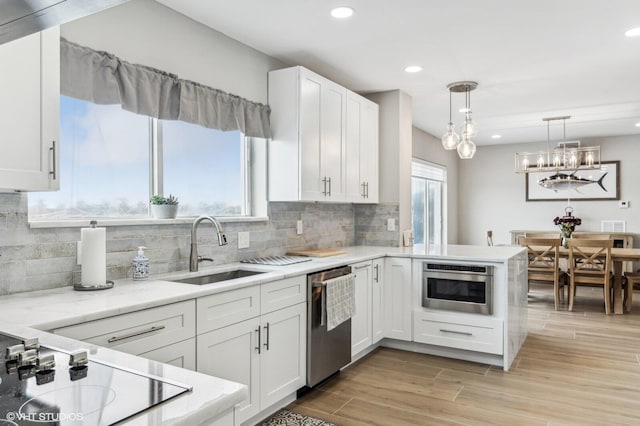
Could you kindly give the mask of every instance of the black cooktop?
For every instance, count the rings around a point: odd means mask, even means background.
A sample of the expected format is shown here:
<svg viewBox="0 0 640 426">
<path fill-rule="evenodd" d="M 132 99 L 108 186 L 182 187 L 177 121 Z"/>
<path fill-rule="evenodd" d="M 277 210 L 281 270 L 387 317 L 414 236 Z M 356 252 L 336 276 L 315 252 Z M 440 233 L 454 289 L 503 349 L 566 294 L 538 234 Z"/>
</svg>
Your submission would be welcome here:
<svg viewBox="0 0 640 426">
<path fill-rule="evenodd" d="M 15 425 L 109 425 L 121 422 L 149 408 L 187 392 L 189 388 L 170 383 L 93 360 L 85 353 L 74 353 L 71 366 L 70 354 L 42 346 L 38 347 L 37 341 L 24 340 L 0 333 L 0 426 Z"/>
</svg>

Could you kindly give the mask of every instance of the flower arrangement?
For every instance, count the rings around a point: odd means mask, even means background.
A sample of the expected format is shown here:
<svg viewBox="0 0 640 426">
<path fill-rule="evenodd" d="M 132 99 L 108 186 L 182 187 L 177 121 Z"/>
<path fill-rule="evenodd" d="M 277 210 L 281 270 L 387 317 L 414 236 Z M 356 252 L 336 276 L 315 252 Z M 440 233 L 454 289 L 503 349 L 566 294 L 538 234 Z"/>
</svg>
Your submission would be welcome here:
<svg viewBox="0 0 640 426">
<path fill-rule="evenodd" d="M 563 247 L 567 248 L 567 241 L 575 230 L 575 227 L 581 224 L 581 219 L 577 218 L 572 215 L 573 208 L 567 207 L 565 210 L 566 215 L 561 218 L 556 216 L 553 221 L 555 225 L 559 225 L 561 230 L 562 242 Z"/>
</svg>

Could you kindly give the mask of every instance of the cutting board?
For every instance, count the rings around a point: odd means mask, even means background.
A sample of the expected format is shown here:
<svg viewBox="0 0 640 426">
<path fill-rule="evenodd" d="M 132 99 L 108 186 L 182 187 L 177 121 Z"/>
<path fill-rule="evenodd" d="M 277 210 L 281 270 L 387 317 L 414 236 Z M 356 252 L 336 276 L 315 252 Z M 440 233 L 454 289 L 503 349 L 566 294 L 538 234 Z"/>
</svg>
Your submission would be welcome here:
<svg viewBox="0 0 640 426">
<path fill-rule="evenodd" d="M 346 251 L 338 249 L 324 248 L 326 249 L 319 249 L 305 250 L 293 251 L 287 252 L 287 255 L 299 256 L 320 257 L 325 257 L 338 255 L 347 253 Z"/>
</svg>

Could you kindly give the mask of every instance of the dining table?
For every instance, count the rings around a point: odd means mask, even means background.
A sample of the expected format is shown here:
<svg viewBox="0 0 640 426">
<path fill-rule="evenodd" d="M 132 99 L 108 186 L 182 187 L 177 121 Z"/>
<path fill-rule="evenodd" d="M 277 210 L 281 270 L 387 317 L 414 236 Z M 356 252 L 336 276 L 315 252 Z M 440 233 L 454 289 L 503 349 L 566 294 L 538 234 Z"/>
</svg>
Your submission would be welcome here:
<svg viewBox="0 0 640 426">
<path fill-rule="evenodd" d="M 640 248 L 614 248 L 611 249 L 611 258 L 613 266 L 614 277 L 613 286 L 613 314 L 623 314 L 625 310 L 630 311 L 631 307 L 630 305 L 625 307 L 623 301 L 622 287 L 623 269 L 623 262 L 629 262 L 640 261 Z M 568 258 L 570 250 L 561 246 L 559 252 L 560 257 Z M 593 254 L 597 248 L 591 249 L 585 247 L 581 247 L 582 251 L 587 254 Z"/>
</svg>

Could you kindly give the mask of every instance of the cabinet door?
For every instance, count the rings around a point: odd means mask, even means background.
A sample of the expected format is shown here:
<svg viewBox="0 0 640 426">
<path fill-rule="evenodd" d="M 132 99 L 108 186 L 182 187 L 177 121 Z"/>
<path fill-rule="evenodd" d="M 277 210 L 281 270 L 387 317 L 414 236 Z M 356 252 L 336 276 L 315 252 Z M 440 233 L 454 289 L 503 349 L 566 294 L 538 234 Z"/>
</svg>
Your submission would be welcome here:
<svg viewBox="0 0 640 426">
<path fill-rule="evenodd" d="M 37 191 L 55 189 L 59 189 L 58 170 L 58 150 L 59 90 L 59 26 L 1 45 L 0 56 L 2 64 L 0 68 L 0 127 L 3 131 L 0 140 L 0 148 L 2 152 L 0 159 L 0 189 L 12 189 Z"/>
<path fill-rule="evenodd" d="M 322 161 L 322 130 L 321 126 L 323 89 L 324 79 L 304 69 L 300 69 L 299 118 L 300 136 L 300 199 L 307 201 L 325 201 L 326 186 L 324 172 L 321 167 Z M 287 167 L 295 167 L 294 163 Z"/>
<path fill-rule="evenodd" d="M 407 258 L 386 258 L 385 263 L 384 296 L 384 323 L 385 329 L 384 336 L 395 339 L 411 341 L 412 337 L 411 310 L 411 259 Z"/>
<path fill-rule="evenodd" d="M 260 356 L 260 401 L 263 409 L 268 407 L 302 387 L 306 384 L 306 303 L 301 303 L 262 316 L 262 348 Z"/>
<path fill-rule="evenodd" d="M 361 171 L 360 156 L 361 134 L 362 126 L 361 122 L 362 118 L 362 105 L 359 96 L 351 92 L 347 92 L 346 119 L 345 150 L 345 191 L 346 201 L 357 203 L 363 202 L 365 193 L 365 189 L 360 178 Z"/>
<path fill-rule="evenodd" d="M 247 385 L 249 389 L 249 399 L 240 404 L 237 413 L 238 421 L 241 422 L 257 414 L 260 410 L 259 381 L 260 357 L 259 352 L 260 324 L 259 319 L 255 318 L 235 324 L 197 336 L 197 371 L 202 373 L 207 374 Z"/>
<path fill-rule="evenodd" d="M 384 259 L 373 259 L 372 280 L 372 303 L 371 307 L 372 327 L 372 343 L 374 344 L 381 340 L 384 336 L 383 316 L 384 310 Z"/>
<path fill-rule="evenodd" d="M 351 351 L 352 357 L 368 347 L 372 344 L 372 326 L 371 315 L 372 295 L 371 291 L 372 287 L 372 265 L 371 261 L 367 261 L 352 265 L 352 270 L 355 275 L 355 297 L 356 313 L 351 317 L 352 331 L 351 335 L 352 349 Z"/>
<path fill-rule="evenodd" d="M 355 203 L 378 203 L 378 105 L 363 97 L 352 92 L 348 91 L 347 96 L 345 148 L 345 165 L 346 173 L 345 192 L 346 200 Z"/>
<path fill-rule="evenodd" d="M 360 150 L 360 184 L 365 184 L 365 194 L 363 202 L 368 203 L 378 203 L 379 199 L 378 192 L 379 194 L 379 143 L 378 128 L 379 118 L 378 105 L 364 98 L 361 110 L 361 127 Z"/>
<path fill-rule="evenodd" d="M 332 82 L 325 80 L 322 86 L 322 96 L 320 117 L 321 121 L 321 173 L 326 181 L 322 183 L 325 194 L 324 199 L 328 201 L 345 201 L 344 180 L 345 151 L 344 153 L 346 89 Z"/>
<path fill-rule="evenodd" d="M 163 347 L 155 350 L 142 353 L 136 355 L 149 359 L 171 365 L 195 371 L 196 369 L 196 338 L 192 338 L 187 340 Z"/>
</svg>

